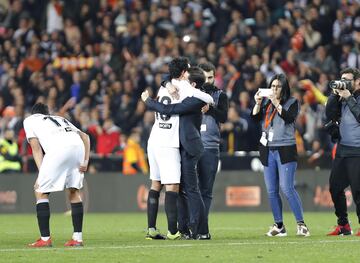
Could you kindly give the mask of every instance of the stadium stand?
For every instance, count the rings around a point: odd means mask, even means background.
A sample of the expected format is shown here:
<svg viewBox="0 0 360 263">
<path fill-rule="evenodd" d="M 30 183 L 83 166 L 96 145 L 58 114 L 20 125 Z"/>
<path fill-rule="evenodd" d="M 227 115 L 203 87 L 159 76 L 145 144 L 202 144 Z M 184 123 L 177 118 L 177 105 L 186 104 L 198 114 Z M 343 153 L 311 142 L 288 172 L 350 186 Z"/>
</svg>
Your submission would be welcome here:
<svg viewBox="0 0 360 263">
<path fill-rule="evenodd" d="M 253 97 L 258 88 L 265 87 L 271 74 L 285 72 L 289 78 L 293 94 L 301 103 L 301 110 L 297 123 L 297 143 L 299 153 L 309 156 L 310 162 L 332 149 L 333 144 L 324 130 L 324 104 L 329 93 L 328 82 L 338 77 L 339 70 L 348 66 L 358 67 L 360 62 L 360 4 L 356 1 L 318 0 L 306 1 L 264 0 L 246 1 L 224 0 L 187 1 L 173 0 L 169 1 L 155 0 L 151 1 L 131 0 L 124 1 L 106 0 L 99 1 L 91 0 L 78 1 L 42 0 L 38 1 L 22 0 L 0 1 L 0 138 L 8 128 L 14 130 L 19 146 L 19 151 L 25 161 L 30 153 L 27 148 L 22 123 L 34 103 L 43 102 L 48 104 L 52 113 L 65 116 L 80 128 L 92 136 L 92 152 L 96 158 L 100 156 L 122 154 L 122 134 L 128 134 L 134 131 L 140 133 L 142 147 L 146 147 L 152 115 L 146 114 L 144 105 L 139 99 L 142 91 L 148 89 L 155 93 L 167 68 L 167 64 L 172 58 L 180 55 L 188 57 L 193 64 L 209 61 L 217 65 L 216 85 L 226 92 L 230 100 L 229 121 L 222 126 L 222 151 L 231 155 L 239 151 L 256 151 L 260 129 L 249 117 L 254 102 Z"/>
</svg>

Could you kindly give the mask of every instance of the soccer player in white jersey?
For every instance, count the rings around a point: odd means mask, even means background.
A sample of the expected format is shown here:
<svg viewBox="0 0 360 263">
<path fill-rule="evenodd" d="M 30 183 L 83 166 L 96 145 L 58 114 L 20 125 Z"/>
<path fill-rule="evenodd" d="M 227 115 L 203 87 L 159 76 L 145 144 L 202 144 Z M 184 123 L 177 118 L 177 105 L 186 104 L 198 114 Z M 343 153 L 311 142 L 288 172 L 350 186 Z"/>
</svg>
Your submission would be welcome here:
<svg viewBox="0 0 360 263">
<path fill-rule="evenodd" d="M 148 142 L 148 156 L 150 167 L 150 178 L 152 182 L 151 189 L 148 195 L 147 209 L 148 215 L 148 231 L 146 239 L 166 239 L 156 228 L 156 220 L 157 216 L 159 195 L 163 184 L 166 189 L 165 198 L 165 208 L 168 224 L 168 228 L 167 239 L 173 240 L 182 237 L 177 228 L 177 203 L 181 173 L 181 160 L 179 148 L 179 115 L 168 116 L 163 114 L 155 113 L 155 120 Z M 157 98 L 158 101 L 165 104 L 180 103 L 184 98 L 193 96 L 198 98 L 207 103 L 212 104 L 213 100 L 211 96 L 194 88 L 188 81 L 188 59 L 180 57 L 170 62 L 169 67 L 169 71 L 172 84 L 177 87 L 179 96 L 172 96 L 166 87 L 160 87 Z"/>
<path fill-rule="evenodd" d="M 89 160 L 90 144 L 89 136 L 77 128 L 65 118 L 58 116 L 49 115 L 49 110 L 47 105 L 40 103 L 36 103 L 32 109 L 32 115 L 28 117 L 24 120 L 24 127 L 27 139 L 32 149 L 34 159 L 39 171 L 34 187 L 36 202 L 37 217 L 41 238 L 28 246 L 33 247 L 51 247 L 52 243 L 50 235 L 49 221 L 50 217 L 49 194 L 52 192 L 61 191 L 65 188 L 69 190 L 68 196 L 71 204 L 72 220 L 74 231 L 72 238 L 64 246 L 83 246 L 82 234 L 83 212 L 83 206 L 79 190 L 83 185 L 84 172 L 86 172 Z"/>
</svg>

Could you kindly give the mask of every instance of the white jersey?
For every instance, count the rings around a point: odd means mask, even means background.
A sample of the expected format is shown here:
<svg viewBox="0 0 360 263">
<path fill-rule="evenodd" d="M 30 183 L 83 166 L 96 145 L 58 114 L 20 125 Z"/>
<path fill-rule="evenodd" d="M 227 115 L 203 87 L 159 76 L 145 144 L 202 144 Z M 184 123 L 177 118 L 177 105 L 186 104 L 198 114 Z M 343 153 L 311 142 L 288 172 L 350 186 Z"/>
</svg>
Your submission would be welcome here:
<svg viewBox="0 0 360 263">
<path fill-rule="evenodd" d="M 174 147 L 179 148 L 179 115 L 173 115 L 169 116 L 155 112 L 155 120 L 148 142 L 149 145 L 155 145 L 161 147 Z M 158 102 L 165 104 L 171 104 L 178 103 L 182 102 L 185 98 L 190 97 L 196 97 L 208 103 L 213 103 L 213 98 L 209 95 L 199 90 L 194 88 L 187 80 L 178 80 L 174 79 L 170 82 L 179 89 L 179 99 L 177 100 L 172 98 L 168 91 L 165 87 L 160 87 L 158 94 Z"/>
<path fill-rule="evenodd" d="M 178 87 L 179 91 L 179 100 L 180 102 L 184 100 L 186 97 L 190 97 L 194 96 L 194 92 L 195 88 L 191 86 L 191 84 L 186 80 L 179 80 L 174 79 L 170 82 L 175 86 Z"/>
<path fill-rule="evenodd" d="M 24 127 L 27 139 L 34 138 L 38 139 L 43 149 L 46 153 L 50 152 L 54 150 L 59 151 L 59 149 L 69 146 L 84 145 L 78 133 L 79 129 L 63 117 L 50 115 L 37 114 L 33 114 L 24 120 Z"/>
<path fill-rule="evenodd" d="M 155 112 L 155 120 L 148 140 L 148 144 L 160 147 L 172 147 L 179 148 L 179 115 L 171 115 L 171 116 Z M 173 99 L 166 88 L 160 87 L 158 94 L 158 102 L 165 104 L 171 104 L 180 102 L 180 100 Z"/>
<path fill-rule="evenodd" d="M 195 97 L 208 104 L 214 104 L 214 101 L 212 97 L 208 94 L 200 90 L 195 88 L 190 84 L 188 80 L 178 80 L 174 79 L 171 81 L 172 85 L 173 85 L 179 88 L 179 94 L 180 98 L 179 100 L 180 102 L 186 98 L 187 97 Z"/>
</svg>

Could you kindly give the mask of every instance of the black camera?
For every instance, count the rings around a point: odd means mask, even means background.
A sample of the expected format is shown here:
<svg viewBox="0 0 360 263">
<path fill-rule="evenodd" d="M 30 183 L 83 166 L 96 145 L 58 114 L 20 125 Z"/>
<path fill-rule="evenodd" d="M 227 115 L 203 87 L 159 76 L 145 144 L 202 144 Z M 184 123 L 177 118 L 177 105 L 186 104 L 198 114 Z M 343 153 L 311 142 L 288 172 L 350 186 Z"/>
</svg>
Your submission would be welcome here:
<svg viewBox="0 0 360 263">
<path fill-rule="evenodd" d="M 331 80 L 329 84 L 330 88 L 335 89 L 343 90 L 348 89 L 350 92 L 352 89 L 352 85 L 351 81 L 347 80 Z"/>
</svg>

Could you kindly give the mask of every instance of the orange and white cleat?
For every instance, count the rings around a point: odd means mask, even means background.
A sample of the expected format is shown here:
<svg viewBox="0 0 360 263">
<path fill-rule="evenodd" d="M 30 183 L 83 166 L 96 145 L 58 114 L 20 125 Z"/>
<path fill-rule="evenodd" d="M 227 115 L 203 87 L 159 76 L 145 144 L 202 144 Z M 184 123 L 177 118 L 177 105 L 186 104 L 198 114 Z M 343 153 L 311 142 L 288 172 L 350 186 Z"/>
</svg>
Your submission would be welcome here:
<svg viewBox="0 0 360 263">
<path fill-rule="evenodd" d="M 83 242 L 81 241 L 77 241 L 73 239 L 70 240 L 63 245 L 66 247 L 79 247 L 83 246 Z"/>
<path fill-rule="evenodd" d="M 40 248 L 41 247 L 52 247 L 52 243 L 51 238 L 46 241 L 45 241 L 40 238 L 35 242 L 30 244 L 28 244 L 28 247 Z"/>
</svg>

